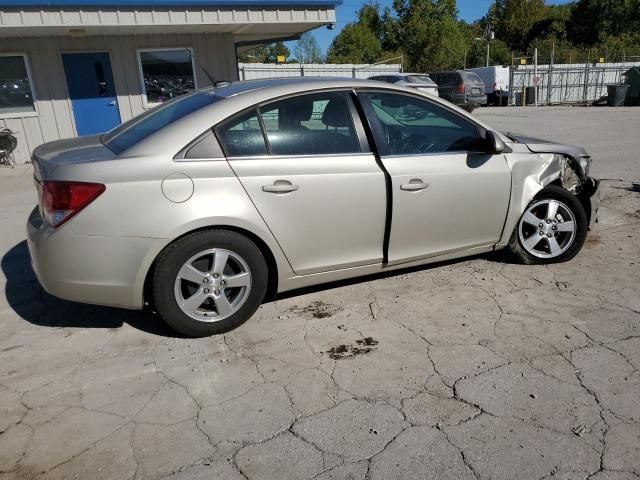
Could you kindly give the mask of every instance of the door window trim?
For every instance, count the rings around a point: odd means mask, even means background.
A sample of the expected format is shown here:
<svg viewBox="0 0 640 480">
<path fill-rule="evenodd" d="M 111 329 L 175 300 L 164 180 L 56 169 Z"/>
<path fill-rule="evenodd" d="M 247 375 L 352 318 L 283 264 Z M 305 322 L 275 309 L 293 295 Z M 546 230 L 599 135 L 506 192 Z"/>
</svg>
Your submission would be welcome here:
<svg viewBox="0 0 640 480">
<path fill-rule="evenodd" d="M 355 93 L 353 87 L 345 87 L 343 88 L 325 88 L 287 94 L 257 103 L 236 112 L 232 115 L 219 122 L 212 127 L 217 140 L 221 147 L 226 158 L 236 160 L 274 159 L 297 158 L 315 158 L 345 156 L 356 156 L 369 155 L 373 153 L 372 146 L 370 145 L 366 135 L 366 131 L 356 107 L 355 102 L 356 101 L 350 93 Z M 352 119 L 352 121 L 361 151 L 359 152 L 339 153 L 282 155 L 272 154 L 270 145 L 262 117 L 261 109 L 266 106 L 286 99 L 309 95 L 320 94 L 323 93 L 342 93 L 346 100 Z M 220 135 L 219 128 L 223 125 L 251 111 L 256 109 L 267 151 L 267 155 L 235 156 L 229 156 Z"/>
<path fill-rule="evenodd" d="M 379 146 L 375 138 L 384 138 L 384 134 L 381 129 L 381 123 L 371 106 L 371 104 L 368 99 L 358 95 L 358 99 L 368 120 L 376 144 L 376 148 L 380 156 L 386 158 L 416 157 L 476 153 L 487 153 L 473 150 L 460 150 L 444 152 L 422 153 L 396 154 L 389 154 L 386 142 Z M 380 93 L 395 94 L 408 97 L 412 97 L 444 109 L 454 115 L 458 118 L 470 124 L 474 127 L 479 138 L 482 139 L 486 134 L 485 128 L 460 114 L 446 105 L 435 102 L 428 98 L 409 92 L 380 88 L 356 88 L 356 95 L 360 93 L 366 94 L 373 93 Z"/>
</svg>

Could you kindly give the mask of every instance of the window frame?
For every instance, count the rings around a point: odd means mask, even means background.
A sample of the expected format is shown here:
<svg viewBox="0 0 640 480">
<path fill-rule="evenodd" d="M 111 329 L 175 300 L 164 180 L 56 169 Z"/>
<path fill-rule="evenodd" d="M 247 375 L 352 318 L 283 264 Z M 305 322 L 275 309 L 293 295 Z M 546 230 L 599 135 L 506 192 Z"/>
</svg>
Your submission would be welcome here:
<svg viewBox="0 0 640 480">
<path fill-rule="evenodd" d="M 443 152 L 396 154 L 389 153 L 387 144 L 379 145 L 377 139 L 380 138 L 384 139 L 381 122 L 373 110 L 369 99 L 358 95 L 358 99 L 363 108 L 364 113 L 369 123 L 369 126 L 373 135 L 373 139 L 376 143 L 376 149 L 380 157 L 394 158 L 399 157 L 416 157 L 459 154 L 466 153 L 487 153 L 479 150 L 460 150 Z M 375 88 L 361 88 L 356 90 L 356 93 L 369 94 L 373 93 L 394 94 L 402 96 L 415 98 L 445 110 L 474 127 L 479 139 L 482 140 L 486 138 L 486 129 L 447 106 L 420 95 L 407 92 L 389 89 Z"/>
<path fill-rule="evenodd" d="M 136 49 L 136 58 L 138 69 L 138 74 L 140 85 L 142 92 L 141 92 L 144 109 L 150 109 L 163 103 L 164 102 L 149 102 L 147 99 L 147 95 L 142 64 L 141 53 L 147 52 L 168 51 L 189 51 L 193 75 L 194 85 L 194 91 L 198 90 L 198 83 L 194 51 L 193 47 L 189 46 L 185 47 L 172 47 L 150 48 L 140 48 Z"/>
<path fill-rule="evenodd" d="M 213 130 L 217 140 L 226 158 L 235 160 L 248 159 L 275 159 L 298 158 L 313 158 L 343 156 L 355 156 L 371 154 L 373 153 L 372 147 L 369 143 L 366 133 L 365 127 L 356 107 L 357 97 L 354 89 L 350 87 L 343 88 L 326 88 L 288 94 L 253 104 L 231 115 L 213 126 Z M 273 154 L 262 116 L 262 110 L 264 107 L 274 103 L 292 98 L 310 95 L 321 94 L 324 93 L 342 93 L 346 99 L 348 108 L 352 119 L 354 129 L 361 152 L 343 153 L 299 154 Z M 224 143 L 220 136 L 219 127 L 243 115 L 252 110 L 256 110 L 267 152 L 266 155 L 238 156 L 230 156 L 224 147 Z"/>
<path fill-rule="evenodd" d="M 0 112 L 0 119 L 26 118 L 29 117 L 38 117 L 39 115 L 38 102 L 30 63 L 28 52 L 0 52 L 0 57 L 22 57 L 27 74 L 31 96 L 32 96 L 33 106 L 33 111 L 25 112 Z"/>
</svg>

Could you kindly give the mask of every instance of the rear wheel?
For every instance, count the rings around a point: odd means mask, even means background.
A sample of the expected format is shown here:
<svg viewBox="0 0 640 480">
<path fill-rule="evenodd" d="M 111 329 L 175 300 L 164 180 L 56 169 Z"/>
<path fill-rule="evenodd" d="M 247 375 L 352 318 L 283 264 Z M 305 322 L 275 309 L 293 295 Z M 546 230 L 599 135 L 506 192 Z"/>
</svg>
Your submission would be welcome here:
<svg viewBox="0 0 640 480">
<path fill-rule="evenodd" d="M 562 262 L 572 259 L 581 249 L 585 242 L 588 228 L 588 221 L 584 208 L 578 199 L 565 189 L 555 185 L 551 185 L 542 190 L 528 206 L 519 221 L 514 232 L 509 246 L 516 259 L 525 264 L 541 264 Z"/>
<path fill-rule="evenodd" d="M 266 262 L 259 248 L 248 238 L 238 233 L 225 230 L 209 230 L 188 235 L 171 244 L 161 255 L 154 271 L 153 288 L 154 302 L 158 312 L 167 323 L 178 332 L 193 337 L 202 337 L 226 332 L 237 327 L 250 318 L 262 302 L 266 291 L 268 274 Z"/>
<path fill-rule="evenodd" d="M 471 114 L 476 108 L 476 106 L 474 105 L 464 105 L 460 107 Z"/>
</svg>

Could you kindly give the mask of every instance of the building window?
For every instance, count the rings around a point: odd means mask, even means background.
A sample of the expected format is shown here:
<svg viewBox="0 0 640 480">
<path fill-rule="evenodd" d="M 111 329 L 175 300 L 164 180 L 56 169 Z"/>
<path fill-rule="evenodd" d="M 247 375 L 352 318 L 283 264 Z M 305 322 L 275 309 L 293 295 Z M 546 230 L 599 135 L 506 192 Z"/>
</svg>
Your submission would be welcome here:
<svg viewBox="0 0 640 480">
<path fill-rule="evenodd" d="M 26 55 L 22 54 L 0 54 L 0 117 L 17 116 L 22 116 L 35 113 L 35 99 Z"/>
<path fill-rule="evenodd" d="M 146 105 L 153 105 L 164 102 L 193 90 L 196 88 L 195 71 L 193 57 L 193 52 L 191 48 L 181 48 L 177 49 L 147 49 L 138 51 L 140 74 L 144 90 Z"/>
</svg>

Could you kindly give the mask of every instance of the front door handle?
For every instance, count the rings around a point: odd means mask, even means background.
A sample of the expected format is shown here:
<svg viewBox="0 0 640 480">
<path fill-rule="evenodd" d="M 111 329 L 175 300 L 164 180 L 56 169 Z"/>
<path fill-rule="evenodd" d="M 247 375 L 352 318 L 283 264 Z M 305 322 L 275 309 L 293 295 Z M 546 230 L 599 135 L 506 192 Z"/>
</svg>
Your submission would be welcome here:
<svg viewBox="0 0 640 480">
<path fill-rule="evenodd" d="M 420 179 L 411 179 L 409 183 L 407 184 L 402 184 L 400 185 L 400 189 L 406 191 L 418 191 L 423 190 L 429 187 L 429 184 L 424 182 Z"/>
<path fill-rule="evenodd" d="M 290 182 L 285 180 L 276 180 L 273 185 L 268 185 L 262 186 L 262 191 L 269 193 L 289 193 L 295 191 L 299 189 L 299 185 L 294 185 Z"/>
</svg>

